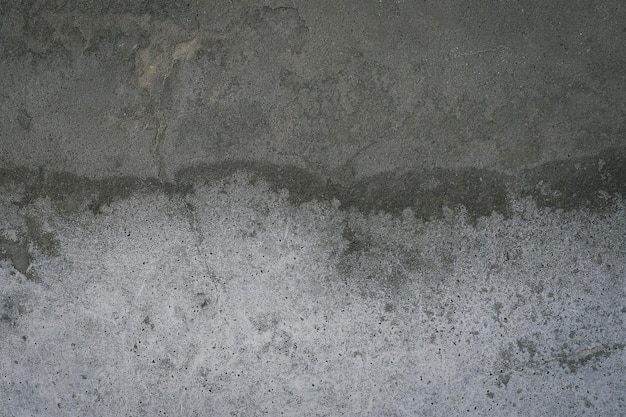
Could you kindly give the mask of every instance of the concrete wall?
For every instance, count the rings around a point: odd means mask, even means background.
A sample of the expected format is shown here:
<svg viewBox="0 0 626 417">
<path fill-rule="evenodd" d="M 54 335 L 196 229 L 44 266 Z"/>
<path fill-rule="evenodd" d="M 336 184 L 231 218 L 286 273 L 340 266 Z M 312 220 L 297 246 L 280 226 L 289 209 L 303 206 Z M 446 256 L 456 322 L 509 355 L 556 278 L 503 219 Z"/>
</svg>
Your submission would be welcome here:
<svg viewBox="0 0 626 417">
<path fill-rule="evenodd" d="M 9 1 L 0 6 L 0 416 L 276 415 L 417 416 L 495 415 L 626 415 L 626 90 L 626 8 L 622 2 L 415 2 L 411 1 L 267 2 L 108 2 L 66 0 L 53 2 Z"/>
</svg>

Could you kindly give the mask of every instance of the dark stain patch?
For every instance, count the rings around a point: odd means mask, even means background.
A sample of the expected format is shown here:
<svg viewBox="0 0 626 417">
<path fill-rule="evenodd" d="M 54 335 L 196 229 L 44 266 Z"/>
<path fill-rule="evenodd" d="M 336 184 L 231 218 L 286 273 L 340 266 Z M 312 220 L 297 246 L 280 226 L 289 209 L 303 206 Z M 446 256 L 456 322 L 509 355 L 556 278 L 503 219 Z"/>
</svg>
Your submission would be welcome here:
<svg viewBox="0 0 626 417">
<path fill-rule="evenodd" d="M 0 172 L 0 185 L 7 183 L 15 183 L 25 186 L 25 191 L 21 200 L 12 203 L 19 207 L 24 207 L 29 205 L 39 198 L 48 198 L 53 201 L 58 209 L 65 214 L 73 214 L 87 208 L 95 215 L 101 214 L 102 208 L 116 201 L 124 199 L 137 192 L 161 191 L 168 194 L 179 193 L 184 193 L 188 191 L 185 185 L 164 184 L 155 179 L 141 179 L 133 177 L 114 177 L 98 180 L 94 180 L 64 172 L 50 172 L 42 168 L 37 169 L 19 168 L 2 168 Z"/>
<path fill-rule="evenodd" d="M 9 295 L 3 297 L 0 303 L 0 325 L 4 324 L 10 327 L 17 327 L 18 321 L 21 316 L 31 312 L 26 306 L 24 296 L 20 295 Z"/>
<path fill-rule="evenodd" d="M 399 215 L 407 208 L 412 208 L 418 217 L 425 220 L 441 218 L 444 212 L 444 207 L 456 208 L 462 205 L 466 208 L 470 218 L 474 220 L 481 216 L 487 216 L 494 212 L 506 214 L 508 205 L 506 184 L 502 175 L 491 171 L 474 169 L 452 170 L 413 171 L 401 174 L 385 173 L 361 180 L 351 185 L 343 185 L 331 177 L 315 174 L 297 167 L 245 161 L 226 161 L 210 166 L 198 166 L 186 169 L 178 173 L 176 180 L 178 184 L 187 184 L 199 178 L 207 183 L 231 175 L 240 170 L 253 173 L 269 182 L 274 190 L 286 188 L 290 194 L 290 201 L 297 204 L 315 200 L 325 201 L 336 199 L 340 201 L 342 208 L 355 208 L 365 213 L 377 212 L 381 211 Z"/>
<path fill-rule="evenodd" d="M 28 249 L 28 245 L 24 242 L 14 241 L 1 237 L 0 238 L 0 260 L 9 260 L 17 271 L 23 275 L 28 279 L 34 281 L 39 281 L 39 278 L 28 269 L 33 261 Z"/>
<path fill-rule="evenodd" d="M 147 326 L 149 326 L 151 330 L 154 330 L 155 326 L 153 322 L 151 321 L 149 316 L 145 316 L 144 320 L 141 322 Z"/>
<path fill-rule="evenodd" d="M 567 369 L 572 373 L 574 373 L 580 368 L 595 360 L 606 358 L 615 352 L 623 350 L 625 345 L 621 343 L 611 345 L 605 344 L 593 347 L 581 349 L 570 354 L 562 354 L 557 356 L 558 361 L 561 366 Z"/>
<path fill-rule="evenodd" d="M 517 343 L 518 349 L 522 352 L 527 352 L 527 353 L 529 357 L 529 362 L 534 362 L 537 354 L 537 347 L 535 342 L 531 340 L 523 338 L 524 339 L 518 339 Z"/>
<path fill-rule="evenodd" d="M 612 206 L 611 198 L 616 195 L 626 196 L 626 149 L 611 149 L 601 152 L 596 156 L 569 160 L 550 162 L 534 169 L 523 172 L 521 176 L 523 183 L 521 187 L 523 195 L 529 195 L 533 197 L 539 206 L 569 210 L 585 208 L 596 210 L 602 210 Z"/>
<path fill-rule="evenodd" d="M 503 304 L 499 302 L 496 302 L 494 305 L 495 316 L 494 317 L 497 322 L 501 324 L 502 324 L 501 318 L 503 306 Z"/>
<path fill-rule="evenodd" d="M 28 237 L 43 253 L 49 256 L 59 256 L 59 243 L 54 234 L 44 231 L 40 223 L 32 217 L 25 217 L 25 221 L 28 231 Z"/>
<path fill-rule="evenodd" d="M 509 382 L 511 377 L 511 373 L 504 370 L 500 370 L 499 373 L 496 378 L 496 383 L 498 387 L 502 387 L 502 385 L 507 386 Z"/>
<path fill-rule="evenodd" d="M 30 131 L 32 118 L 28 112 L 24 109 L 19 109 L 17 116 L 17 121 L 21 128 L 26 131 Z"/>
<path fill-rule="evenodd" d="M 371 239 L 358 235 L 357 232 L 347 225 L 345 225 L 342 234 L 343 239 L 347 241 L 348 245 L 344 252 L 344 255 L 349 255 L 353 253 L 360 253 L 364 252 L 368 250 L 372 244 Z"/>
<path fill-rule="evenodd" d="M 549 163 L 521 173 L 518 178 L 492 171 L 473 168 L 420 170 L 401 173 L 389 172 L 357 180 L 348 184 L 326 175 L 318 174 L 296 167 L 249 161 L 226 161 L 210 166 L 199 166 L 181 170 L 176 177 L 177 186 L 190 188 L 190 184 L 199 179 L 209 182 L 213 180 L 226 177 L 238 171 L 246 171 L 266 180 L 274 190 L 287 189 L 290 194 L 290 201 L 296 204 L 316 200 L 324 201 L 338 199 L 344 209 L 354 208 L 366 213 L 383 211 L 398 216 L 407 208 L 412 208 L 417 218 L 425 220 L 443 218 L 445 206 L 451 209 L 465 207 L 470 222 L 495 213 L 507 216 L 509 212 L 508 194 L 534 197 L 539 206 L 570 210 L 585 208 L 601 210 L 611 207 L 610 198 L 618 194 L 626 196 L 626 150 L 612 149 L 593 157 Z M 543 180 L 557 195 L 548 196 L 536 189 L 536 185 Z M 346 232 L 347 240 L 355 245 L 361 244 L 350 237 L 351 231 Z M 596 173 L 592 172 L 592 166 L 596 166 Z"/>
<path fill-rule="evenodd" d="M 26 216 L 25 221 L 27 228 L 27 235 L 16 241 L 0 237 L 0 260 L 5 259 L 10 261 L 14 268 L 28 279 L 33 281 L 40 282 L 40 279 L 34 272 L 30 270 L 30 266 L 33 262 L 33 258 L 29 250 L 29 246 L 32 242 L 40 251 L 49 256 L 59 256 L 59 243 L 55 236 L 51 233 L 44 231 L 39 223 L 31 217 Z"/>
<path fill-rule="evenodd" d="M 523 359 L 518 356 L 518 352 L 512 343 L 507 346 L 500 349 L 498 353 L 498 357 L 492 374 L 495 378 L 495 383 L 499 388 L 507 386 L 513 374 L 514 373 L 523 371 L 525 367 L 532 365 L 532 361 L 530 361 Z"/>
<path fill-rule="evenodd" d="M 372 244 L 371 246 L 354 248 L 348 247 L 340 256 L 337 265 L 337 269 L 346 283 L 355 284 L 364 288 L 374 288 L 370 285 L 380 286 L 389 294 L 398 294 L 402 291 L 403 285 L 408 280 L 411 273 L 417 270 L 423 265 L 419 255 L 397 245 L 387 245 L 383 243 Z M 387 304 L 384 309 L 393 308 L 392 304 Z"/>
<path fill-rule="evenodd" d="M 125 199 L 129 197 L 134 193 L 138 191 L 147 192 L 161 190 L 171 194 L 172 187 L 158 182 L 154 180 L 140 180 L 136 178 L 128 177 L 117 177 L 119 178 L 94 181 L 90 182 L 91 189 L 90 195 L 91 197 L 88 206 L 91 212 L 96 215 L 101 213 L 103 207 L 108 205 L 115 201 Z"/>
<path fill-rule="evenodd" d="M 201 165 L 184 169 L 177 173 L 175 181 L 180 186 L 188 186 L 193 183 L 209 184 L 232 175 L 239 171 L 244 171 L 253 175 L 252 182 L 258 179 L 263 179 L 268 182 L 272 190 L 277 191 L 281 189 L 288 189 L 290 202 L 297 204 L 315 200 L 326 201 L 336 198 L 342 201 L 345 197 L 347 190 L 333 184 L 329 181 L 324 181 L 321 176 L 297 167 L 285 165 L 279 165 L 253 161 L 228 160 L 212 165 Z"/>
<path fill-rule="evenodd" d="M 337 270 L 346 282 L 363 284 L 367 287 L 375 282 L 384 287 L 386 291 L 396 292 L 400 290 L 403 283 L 407 280 L 411 273 L 419 269 L 422 265 L 422 259 L 416 251 L 401 244 L 381 241 L 367 231 L 361 229 L 357 223 L 346 219 L 343 226 L 342 235 L 344 241 L 343 250 L 338 259 Z"/>
<path fill-rule="evenodd" d="M 496 172 L 471 168 L 455 170 L 436 169 L 428 171 L 412 171 L 401 174 L 387 173 L 358 181 L 352 188 L 347 203 L 366 212 L 376 212 L 381 211 L 398 215 L 409 206 L 413 209 L 417 217 L 426 220 L 443 217 L 445 206 L 453 210 L 464 205 L 471 220 L 490 215 L 494 212 L 506 214 L 508 207 L 506 177 Z"/>
<path fill-rule="evenodd" d="M 347 183 L 324 174 L 314 173 L 298 167 L 243 160 L 228 160 L 211 165 L 196 166 L 178 171 L 173 182 L 167 183 L 152 179 L 141 179 L 133 177 L 112 177 L 100 180 L 93 180 L 71 174 L 21 168 L 0 169 L 0 183 L 11 182 L 25 185 L 24 198 L 15 204 L 25 207 L 41 196 L 50 198 L 62 212 L 74 213 L 87 208 L 95 215 L 100 214 L 103 208 L 115 201 L 129 197 L 132 193 L 157 191 L 182 196 L 193 192 L 193 184 L 206 183 L 225 178 L 239 171 L 250 172 L 253 183 L 260 179 L 266 180 L 272 190 L 288 189 L 290 202 L 296 204 L 317 200 L 324 201 L 339 200 L 342 209 L 356 209 L 364 213 L 386 212 L 398 216 L 407 208 L 411 208 L 418 219 L 429 220 L 443 218 L 446 208 L 457 209 L 461 206 L 465 207 L 469 221 L 475 222 L 478 218 L 496 213 L 506 216 L 510 213 L 508 195 L 532 196 L 539 206 L 569 210 L 585 208 L 603 211 L 612 206 L 611 198 L 618 194 L 626 195 L 626 150 L 613 149 L 603 152 L 596 156 L 577 160 L 553 162 L 522 172 L 518 177 L 506 176 L 498 172 L 473 168 L 455 169 L 437 169 L 401 172 L 389 172 Z M 346 229 L 344 235 L 352 251 L 361 251 L 368 244 L 353 231 Z"/>
</svg>

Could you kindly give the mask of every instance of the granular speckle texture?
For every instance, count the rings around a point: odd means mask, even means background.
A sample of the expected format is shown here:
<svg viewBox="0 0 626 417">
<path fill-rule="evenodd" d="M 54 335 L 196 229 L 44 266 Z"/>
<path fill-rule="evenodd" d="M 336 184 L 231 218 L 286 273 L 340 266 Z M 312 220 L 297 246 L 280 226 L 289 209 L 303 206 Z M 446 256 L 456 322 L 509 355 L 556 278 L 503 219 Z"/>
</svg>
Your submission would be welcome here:
<svg viewBox="0 0 626 417">
<path fill-rule="evenodd" d="M 24 212 L 44 220 L 39 228 L 54 236 L 54 252 L 32 244 L 27 251 L 33 259 L 27 270 L 40 279 L 33 282 L 9 258 L 2 261 L 2 399 L 7 415 L 93 414 L 100 415 L 219 415 L 259 415 L 559 415 L 565 409 L 576 415 L 619 415 L 625 412 L 625 341 L 626 212 L 622 200 L 615 198 L 609 211 L 598 215 L 583 209 L 568 211 L 539 208 L 527 198 L 513 199 L 507 218 L 497 213 L 469 222 L 465 209 L 445 209 L 443 218 L 423 222 L 408 208 L 398 216 L 342 208 L 338 200 L 291 203 L 286 189 L 274 191 L 266 181 L 242 170 L 220 179 L 197 184 L 183 196 L 155 190 L 136 193 L 104 206 L 97 215 L 87 208 L 68 218 L 50 198 L 38 198 L 21 209 L 5 201 L 3 209 L 14 221 L 3 229 L 3 239 L 34 234 L 27 222 L 18 222 Z M 2 194 L 19 201 L 18 187 Z"/>
<path fill-rule="evenodd" d="M 327 0 L 47 1 L 0 0 L 0 417 L 48 416 L 550 416 L 626 416 L 626 81 L 626 3 L 622 0 L 581 1 Z"/>
</svg>

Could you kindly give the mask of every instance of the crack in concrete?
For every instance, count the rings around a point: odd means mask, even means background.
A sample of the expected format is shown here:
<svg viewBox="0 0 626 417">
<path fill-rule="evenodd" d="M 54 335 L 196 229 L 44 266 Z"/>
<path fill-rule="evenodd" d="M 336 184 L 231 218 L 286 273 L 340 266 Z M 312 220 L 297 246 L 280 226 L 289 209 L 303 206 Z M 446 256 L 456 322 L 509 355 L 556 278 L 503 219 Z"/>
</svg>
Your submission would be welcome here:
<svg viewBox="0 0 626 417">
<path fill-rule="evenodd" d="M 190 228 L 195 238 L 195 240 L 193 244 L 197 255 L 205 271 L 205 278 L 211 281 L 215 290 L 215 302 L 216 306 L 219 307 L 221 299 L 220 294 L 221 293 L 220 288 L 225 291 L 225 283 L 221 280 L 218 277 L 210 268 L 202 252 L 201 247 L 204 240 L 201 231 L 198 226 L 198 222 L 195 213 L 195 208 L 192 203 L 191 203 L 185 199 L 184 204 L 185 213 L 189 223 Z"/>
<path fill-rule="evenodd" d="M 162 110 L 158 110 L 155 117 L 156 127 L 155 135 L 153 139 L 151 152 L 157 169 L 157 177 L 161 182 L 165 182 L 169 180 L 167 173 L 167 167 L 162 148 L 163 140 L 167 128 L 167 124 Z"/>
</svg>

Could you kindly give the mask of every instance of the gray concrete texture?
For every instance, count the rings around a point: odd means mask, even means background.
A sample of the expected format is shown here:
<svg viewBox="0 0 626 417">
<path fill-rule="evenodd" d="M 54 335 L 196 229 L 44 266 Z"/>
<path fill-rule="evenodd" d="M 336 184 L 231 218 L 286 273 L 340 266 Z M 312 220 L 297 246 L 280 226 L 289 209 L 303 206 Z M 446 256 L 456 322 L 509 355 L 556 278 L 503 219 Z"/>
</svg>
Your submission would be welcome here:
<svg viewBox="0 0 626 417">
<path fill-rule="evenodd" d="M 626 416 L 626 4 L 622 1 L 264 1 L 0 1 L 0 416 L 340 416 Z"/>
</svg>

